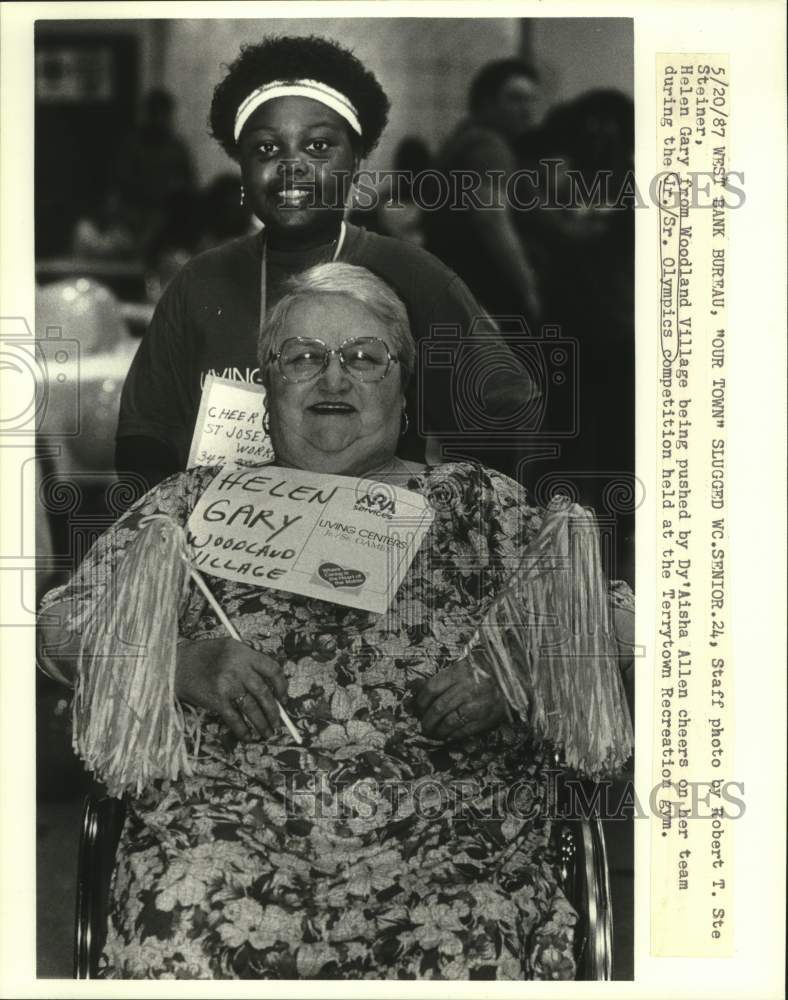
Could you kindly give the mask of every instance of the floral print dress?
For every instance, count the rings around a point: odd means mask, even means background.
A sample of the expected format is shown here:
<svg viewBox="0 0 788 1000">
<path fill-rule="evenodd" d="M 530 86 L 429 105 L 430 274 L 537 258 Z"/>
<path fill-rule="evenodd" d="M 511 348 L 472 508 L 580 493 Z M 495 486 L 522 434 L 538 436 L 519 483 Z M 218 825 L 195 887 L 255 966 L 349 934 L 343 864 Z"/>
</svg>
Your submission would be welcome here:
<svg viewBox="0 0 788 1000">
<path fill-rule="evenodd" d="M 544 769 L 551 755 L 528 741 L 523 726 L 513 723 L 458 744 L 426 738 L 412 707 L 412 688 L 456 658 L 542 521 L 517 485 L 497 472 L 455 463 L 408 475 L 398 483 L 430 498 L 435 519 L 388 613 L 377 615 L 307 598 L 208 577 L 213 592 L 247 643 L 277 659 L 290 681 L 286 707 L 305 739 L 300 748 L 283 729 L 268 741 L 237 743 L 220 721 L 204 713 L 191 776 L 158 783 L 130 802 L 112 885 L 111 914 L 101 973 L 106 978 L 573 979 L 573 932 L 576 914 L 560 890 L 552 864 Z M 90 602 L 102 572 L 134 537 L 140 517 L 161 511 L 183 524 L 216 469 L 195 469 L 172 478 L 150 492 L 97 543 L 70 584 L 49 596 L 48 601 L 76 594 Z M 192 639 L 225 636 L 225 631 L 196 587 L 180 620 L 180 635 Z"/>
</svg>

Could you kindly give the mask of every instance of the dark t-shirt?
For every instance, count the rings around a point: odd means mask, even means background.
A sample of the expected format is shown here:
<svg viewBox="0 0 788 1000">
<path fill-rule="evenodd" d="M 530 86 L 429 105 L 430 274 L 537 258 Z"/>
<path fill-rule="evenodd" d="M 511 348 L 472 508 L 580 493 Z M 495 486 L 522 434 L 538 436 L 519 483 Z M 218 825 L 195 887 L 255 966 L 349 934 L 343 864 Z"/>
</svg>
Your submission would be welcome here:
<svg viewBox="0 0 788 1000">
<path fill-rule="evenodd" d="M 121 400 L 118 438 L 153 437 L 176 454 L 180 469 L 185 467 L 206 373 L 247 382 L 260 382 L 257 348 L 262 243 L 259 235 L 241 238 L 199 255 L 186 264 L 165 291 L 127 377 Z M 468 430 L 484 429 L 485 413 L 491 417 L 487 430 L 533 395 L 532 383 L 523 368 L 506 360 L 512 355 L 463 282 L 432 255 L 415 246 L 349 225 L 339 260 L 367 268 L 388 283 L 406 304 L 417 349 L 416 374 L 406 394 L 410 428 L 397 451 L 404 458 L 423 461 L 426 434 L 460 441 Z M 309 251 L 268 253 L 267 302 L 269 309 L 282 295 L 285 278 L 332 256 L 330 247 Z"/>
</svg>

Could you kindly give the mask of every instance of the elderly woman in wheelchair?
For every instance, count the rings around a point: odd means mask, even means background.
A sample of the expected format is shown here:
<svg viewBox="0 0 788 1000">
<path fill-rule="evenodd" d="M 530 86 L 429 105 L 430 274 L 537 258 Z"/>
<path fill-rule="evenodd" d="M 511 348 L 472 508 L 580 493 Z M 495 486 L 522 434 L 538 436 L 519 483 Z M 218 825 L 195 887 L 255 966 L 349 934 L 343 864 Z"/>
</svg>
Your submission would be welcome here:
<svg viewBox="0 0 788 1000">
<path fill-rule="evenodd" d="M 627 588 L 602 581 L 595 525 L 588 514 L 560 500 L 545 510 L 530 507 L 520 486 L 491 469 L 460 463 L 423 468 L 396 458 L 405 394 L 415 355 L 405 308 L 390 288 L 363 268 L 327 263 L 302 274 L 269 315 L 259 343 L 276 469 L 368 480 L 426 498 L 432 520 L 383 614 L 302 594 L 216 576 L 161 584 L 162 560 L 143 561 L 138 552 L 163 521 L 185 527 L 201 496 L 221 474 L 216 468 L 192 468 L 154 488 L 98 542 L 69 583 L 46 597 L 42 610 L 39 657 L 50 672 L 75 685 L 75 741 L 93 767 L 125 801 L 123 822 L 117 805 L 92 804 L 87 813 L 82 866 L 114 867 L 105 918 L 100 888 L 80 885 L 79 974 L 87 975 L 106 934 L 97 974 L 106 978 L 570 979 L 583 972 L 609 976 L 609 917 L 603 842 L 588 821 L 571 833 L 553 822 L 547 783 L 559 750 L 573 771 L 593 777 L 619 769 L 631 752 L 631 725 L 618 671 L 618 642 L 633 603 Z M 134 654 L 95 637 L 117 610 L 119 587 L 125 604 L 147 608 L 152 628 Z M 168 602 L 175 608 L 172 642 L 154 627 Z M 161 767 L 143 768 L 140 733 Z M 99 835 L 102 821 L 119 836 L 117 851 Z M 154 660 L 172 683 L 149 676 Z M 90 747 L 111 746 L 102 760 Z"/>
</svg>

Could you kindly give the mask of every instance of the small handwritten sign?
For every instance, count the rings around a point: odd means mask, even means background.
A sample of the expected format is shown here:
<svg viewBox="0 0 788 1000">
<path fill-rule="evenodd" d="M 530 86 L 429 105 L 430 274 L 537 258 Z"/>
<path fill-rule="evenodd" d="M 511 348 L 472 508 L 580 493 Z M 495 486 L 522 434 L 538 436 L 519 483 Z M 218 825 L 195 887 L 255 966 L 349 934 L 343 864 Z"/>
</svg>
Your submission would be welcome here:
<svg viewBox="0 0 788 1000">
<path fill-rule="evenodd" d="M 432 521 L 433 513 L 425 497 L 384 482 L 267 466 L 256 469 L 225 468 L 219 471 L 196 505 L 188 522 L 188 536 L 194 568 L 217 577 L 322 599 L 340 605 L 381 613 L 385 612 L 402 581 Z"/>
<path fill-rule="evenodd" d="M 265 390 L 261 385 L 240 382 L 209 374 L 206 375 L 188 461 L 188 467 L 222 465 L 259 466 L 273 459 L 273 448 L 263 426 L 263 416 L 265 412 Z"/>
</svg>

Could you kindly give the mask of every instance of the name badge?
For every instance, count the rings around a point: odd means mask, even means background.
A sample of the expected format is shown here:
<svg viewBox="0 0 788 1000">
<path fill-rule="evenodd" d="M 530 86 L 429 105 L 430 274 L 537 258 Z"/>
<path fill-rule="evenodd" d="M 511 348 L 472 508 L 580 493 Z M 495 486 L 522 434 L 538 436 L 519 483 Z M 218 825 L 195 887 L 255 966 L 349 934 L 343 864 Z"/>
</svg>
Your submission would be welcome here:
<svg viewBox="0 0 788 1000">
<path fill-rule="evenodd" d="M 190 449 L 187 467 L 221 465 L 259 466 L 273 460 L 273 450 L 270 439 L 263 428 L 263 416 L 265 412 L 265 389 L 261 385 L 242 382 L 206 374 L 200 405 Z"/>
<path fill-rule="evenodd" d="M 424 496 L 384 482 L 268 466 L 262 469 L 222 469 L 213 479 L 189 517 L 187 531 L 193 566 L 202 572 L 225 579 L 295 593 L 381 614 L 387 610 L 432 522 L 433 512 Z"/>
</svg>

